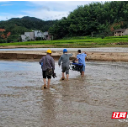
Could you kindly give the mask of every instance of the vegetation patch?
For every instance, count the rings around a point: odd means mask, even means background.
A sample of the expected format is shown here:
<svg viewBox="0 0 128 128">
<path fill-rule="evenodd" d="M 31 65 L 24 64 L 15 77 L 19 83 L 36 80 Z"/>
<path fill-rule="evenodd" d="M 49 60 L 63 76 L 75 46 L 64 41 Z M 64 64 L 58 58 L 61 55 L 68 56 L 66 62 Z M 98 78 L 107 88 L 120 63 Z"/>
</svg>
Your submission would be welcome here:
<svg viewBox="0 0 128 128">
<path fill-rule="evenodd" d="M 116 38 L 112 36 L 110 37 L 105 37 L 104 39 L 100 38 L 94 38 L 90 37 L 86 38 L 81 37 L 83 38 L 78 37 L 78 40 L 76 36 L 75 40 L 74 37 L 69 39 L 55 40 L 51 40 L 35 41 L 20 42 L 12 43 L 0 43 L 0 46 L 23 46 L 21 45 L 25 46 L 25 45 L 27 46 L 36 45 L 37 48 L 37 45 L 42 45 L 42 47 L 65 47 L 69 48 L 76 47 L 82 47 L 86 48 L 91 47 L 110 47 L 121 46 L 121 47 L 123 46 L 128 47 L 128 36 L 124 36 L 124 39 L 122 35 L 122 37 L 116 37 Z"/>
</svg>

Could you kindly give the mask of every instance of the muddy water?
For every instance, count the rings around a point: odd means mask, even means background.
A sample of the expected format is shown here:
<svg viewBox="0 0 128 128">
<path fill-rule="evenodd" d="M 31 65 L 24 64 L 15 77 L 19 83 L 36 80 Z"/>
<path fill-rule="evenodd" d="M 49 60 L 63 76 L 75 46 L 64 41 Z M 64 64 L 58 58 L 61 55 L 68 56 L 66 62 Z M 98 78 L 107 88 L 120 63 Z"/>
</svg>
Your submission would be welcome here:
<svg viewBox="0 0 128 128">
<path fill-rule="evenodd" d="M 19 126 L 23 127 L 28 126 L 35 127 L 62 126 L 73 126 L 77 127 L 84 126 L 82 127 L 89 126 L 109 126 L 113 127 L 116 126 L 120 127 L 124 126 L 128 126 L 128 121 L 121 122 L 118 120 L 112 120 L 111 117 L 113 111 L 128 111 L 128 63 L 116 62 L 87 62 L 86 70 L 86 74 L 84 78 L 80 77 L 78 72 L 70 71 L 70 81 L 60 81 L 61 73 L 61 69 L 56 65 L 56 72 L 58 77 L 51 81 L 52 84 L 50 90 L 42 90 L 41 87 L 43 83 L 40 66 L 39 66 L 38 62 L 33 62 L 11 61 L 0 61 L 0 126 L 9 127 L 15 127 Z"/>
</svg>

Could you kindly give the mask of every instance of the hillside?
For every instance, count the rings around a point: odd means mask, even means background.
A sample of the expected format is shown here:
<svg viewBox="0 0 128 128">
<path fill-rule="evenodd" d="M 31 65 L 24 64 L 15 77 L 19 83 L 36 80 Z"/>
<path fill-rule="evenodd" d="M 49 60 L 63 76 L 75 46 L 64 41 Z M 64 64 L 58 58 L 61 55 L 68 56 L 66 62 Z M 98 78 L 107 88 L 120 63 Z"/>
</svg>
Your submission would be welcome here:
<svg viewBox="0 0 128 128">
<path fill-rule="evenodd" d="M 44 21 L 40 19 L 34 18 L 36 17 L 30 17 L 26 16 L 22 18 L 13 18 L 9 20 L 5 21 L 0 21 L 0 28 L 7 30 L 1 33 L 0 31 L 0 40 L 1 44 L 3 42 L 5 42 L 6 36 L 4 40 L 1 36 L 2 34 L 7 35 L 8 32 L 11 32 L 11 36 L 8 38 L 8 42 L 13 41 L 11 42 L 15 42 L 19 40 L 19 35 L 20 35 L 27 31 L 38 30 L 38 29 L 42 31 L 48 31 L 49 28 L 56 22 L 58 21 Z"/>
<path fill-rule="evenodd" d="M 86 35 L 93 36 L 101 36 L 103 37 L 113 35 L 113 31 L 116 29 L 124 28 L 128 28 L 128 1 L 110 1 L 108 2 L 103 3 L 98 2 L 94 2 L 88 5 L 80 6 L 70 13 L 67 18 L 64 18 L 58 21 L 54 26 L 50 28 L 49 32 L 54 36 L 54 39 L 60 39 L 64 37 L 81 36 L 88 36 Z"/>
<path fill-rule="evenodd" d="M 13 18 L 9 20 L 5 21 L 0 21 L 0 28 L 3 28 L 8 29 L 13 26 L 13 27 L 18 26 L 23 27 L 27 29 L 31 29 L 29 30 L 34 29 L 41 29 L 43 31 L 48 31 L 49 27 L 50 27 L 57 21 L 51 21 L 53 20 L 49 21 L 44 21 L 40 19 L 34 18 L 36 17 L 30 17 L 26 16 L 22 18 Z"/>
</svg>

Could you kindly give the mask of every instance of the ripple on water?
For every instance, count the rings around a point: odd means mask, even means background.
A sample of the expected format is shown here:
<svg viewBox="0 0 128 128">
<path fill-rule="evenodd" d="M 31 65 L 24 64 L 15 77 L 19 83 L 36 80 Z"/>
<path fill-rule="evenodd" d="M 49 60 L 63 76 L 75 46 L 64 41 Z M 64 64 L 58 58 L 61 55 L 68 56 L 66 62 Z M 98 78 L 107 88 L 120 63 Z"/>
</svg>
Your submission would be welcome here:
<svg viewBox="0 0 128 128">
<path fill-rule="evenodd" d="M 126 122 L 122 123 L 116 120 L 111 120 L 111 116 L 113 111 L 126 111 L 128 107 L 128 101 L 127 103 L 128 93 L 127 95 L 128 87 L 128 78 L 127 80 L 128 72 L 127 63 L 114 62 L 87 62 L 86 70 L 85 75 L 83 78 L 80 77 L 78 72 L 70 71 L 70 77 L 69 81 L 60 81 L 61 73 L 61 68 L 58 67 L 56 61 L 56 72 L 58 77 L 51 80 L 52 85 L 50 89 L 42 90 L 43 80 L 41 75 L 41 71 L 40 66 L 37 62 L 32 62 L 12 61 L 14 62 L 6 61 L 0 61 L 0 105 L 0 126 L 12 127 L 23 126 L 21 127 L 28 126 L 34 127 L 36 126 L 40 127 L 57 126 L 79 126 L 113 126 L 127 126 Z"/>
</svg>

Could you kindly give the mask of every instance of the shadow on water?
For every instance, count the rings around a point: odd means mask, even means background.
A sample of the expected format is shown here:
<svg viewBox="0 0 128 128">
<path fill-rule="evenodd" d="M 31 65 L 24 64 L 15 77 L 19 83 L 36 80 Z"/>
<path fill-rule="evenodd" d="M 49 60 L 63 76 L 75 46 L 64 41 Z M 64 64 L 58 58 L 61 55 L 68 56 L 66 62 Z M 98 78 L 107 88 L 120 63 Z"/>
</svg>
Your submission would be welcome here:
<svg viewBox="0 0 128 128">
<path fill-rule="evenodd" d="M 70 77 L 69 81 L 60 81 L 61 75 L 61 68 L 59 68 L 56 61 L 56 68 L 57 78 L 51 80 L 51 84 L 52 84 L 50 89 L 42 90 L 43 80 L 41 74 L 41 70 L 40 65 L 36 62 L 9 61 L 0 61 L 0 109 L 0 126 L 11 127 L 23 126 L 44 127 L 52 126 L 50 127 L 60 126 L 64 127 L 69 126 L 79 126 L 77 127 L 84 126 L 113 126 L 127 126 L 127 122 L 122 123 L 117 120 L 111 120 L 111 116 L 113 111 L 127 111 L 128 105 L 128 100 L 127 102 L 128 94 L 128 63 L 118 62 L 87 62 L 85 75 L 82 79 L 79 72 L 71 71 L 70 69 Z"/>
</svg>

